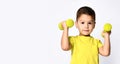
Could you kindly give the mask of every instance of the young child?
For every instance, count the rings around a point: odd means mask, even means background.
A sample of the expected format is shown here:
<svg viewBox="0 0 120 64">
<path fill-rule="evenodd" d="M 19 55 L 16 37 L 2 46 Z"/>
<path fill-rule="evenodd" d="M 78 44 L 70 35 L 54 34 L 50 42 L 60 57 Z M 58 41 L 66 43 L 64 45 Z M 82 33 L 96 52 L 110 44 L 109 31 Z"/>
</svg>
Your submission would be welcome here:
<svg viewBox="0 0 120 64">
<path fill-rule="evenodd" d="M 93 9 L 87 6 L 83 6 L 85 7 L 82 7 L 77 11 L 75 25 L 76 27 L 79 31 L 79 35 L 75 36 L 70 36 L 68 35 L 69 27 L 68 29 L 64 20 L 62 23 L 62 27 L 64 28 L 61 40 L 61 48 L 66 51 L 71 50 L 71 60 L 70 64 L 99 64 L 99 54 L 103 56 L 109 56 L 110 54 L 110 32 L 104 32 L 103 30 L 102 34 L 104 37 L 104 44 L 102 44 L 100 40 L 95 38 L 90 35 L 93 30 L 95 27 L 95 13 Z"/>
</svg>

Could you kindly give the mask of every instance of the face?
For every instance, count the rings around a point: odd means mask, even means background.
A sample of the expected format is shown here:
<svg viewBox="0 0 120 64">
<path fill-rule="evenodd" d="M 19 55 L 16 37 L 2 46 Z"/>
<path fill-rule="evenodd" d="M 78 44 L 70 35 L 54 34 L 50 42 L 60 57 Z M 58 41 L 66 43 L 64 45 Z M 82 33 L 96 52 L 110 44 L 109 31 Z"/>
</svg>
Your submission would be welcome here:
<svg viewBox="0 0 120 64">
<path fill-rule="evenodd" d="M 76 22 L 76 26 L 78 29 L 80 33 L 80 35 L 90 35 L 93 30 L 95 26 L 95 23 L 91 16 L 86 14 L 82 14 L 77 20 Z"/>
</svg>

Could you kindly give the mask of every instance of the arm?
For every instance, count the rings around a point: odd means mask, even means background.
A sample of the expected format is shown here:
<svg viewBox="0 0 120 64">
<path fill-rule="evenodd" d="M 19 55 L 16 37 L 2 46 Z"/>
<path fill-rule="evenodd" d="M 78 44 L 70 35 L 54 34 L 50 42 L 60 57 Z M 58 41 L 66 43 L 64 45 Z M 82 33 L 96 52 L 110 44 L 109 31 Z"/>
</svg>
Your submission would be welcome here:
<svg viewBox="0 0 120 64">
<path fill-rule="evenodd" d="M 103 46 L 99 48 L 99 53 L 103 56 L 109 56 L 110 54 L 110 32 L 103 32 L 102 34 L 104 37 L 104 45 Z"/>
<path fill-rule="evenodd" d="M 68 39 L 68 31 L 69 29 L 67 27 L 65 22 L 62 22 L 62 25 L 64 29 L 63 32 L 61 40 L 61 48 L 65 51 L 69 50 L 71 46 L 70 45 Z"/>
</svg>

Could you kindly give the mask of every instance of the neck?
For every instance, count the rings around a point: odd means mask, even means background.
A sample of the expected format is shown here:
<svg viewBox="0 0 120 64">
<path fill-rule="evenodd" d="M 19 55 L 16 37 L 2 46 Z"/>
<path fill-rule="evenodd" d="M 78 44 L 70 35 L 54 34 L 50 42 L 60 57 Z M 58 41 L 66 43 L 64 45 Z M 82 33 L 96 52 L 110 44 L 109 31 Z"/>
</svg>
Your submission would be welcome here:
<svg viewBox="0 0 120 64">
<path fill-rule="evenodd" d="M 87 35 L 79 34 L 81 36 L 89 36 L 91 35 Z"/>
</svg>

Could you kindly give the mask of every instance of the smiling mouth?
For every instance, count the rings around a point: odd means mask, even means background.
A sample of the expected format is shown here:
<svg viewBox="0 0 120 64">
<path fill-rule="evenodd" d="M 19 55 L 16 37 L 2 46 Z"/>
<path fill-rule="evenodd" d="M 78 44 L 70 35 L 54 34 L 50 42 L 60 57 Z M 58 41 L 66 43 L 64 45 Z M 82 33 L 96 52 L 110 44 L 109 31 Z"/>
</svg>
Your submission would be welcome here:
<svg viewBox="0 0 120 64">
<path fill-rule="evenodd" d="M 89 30 L 88 30 L 84 30 L 82 31 L 89 32 Z"/>
</svg>

